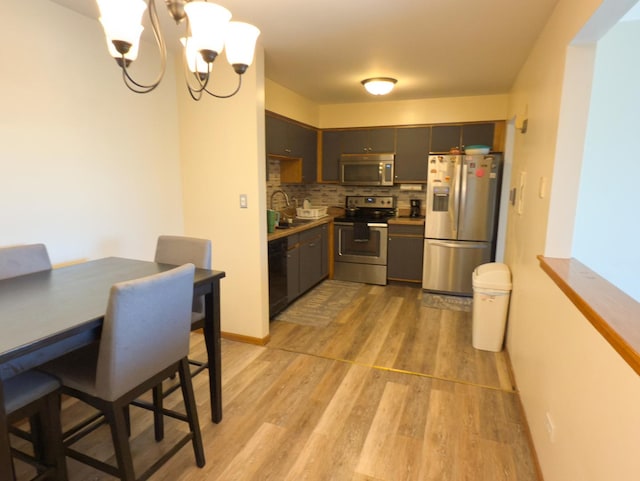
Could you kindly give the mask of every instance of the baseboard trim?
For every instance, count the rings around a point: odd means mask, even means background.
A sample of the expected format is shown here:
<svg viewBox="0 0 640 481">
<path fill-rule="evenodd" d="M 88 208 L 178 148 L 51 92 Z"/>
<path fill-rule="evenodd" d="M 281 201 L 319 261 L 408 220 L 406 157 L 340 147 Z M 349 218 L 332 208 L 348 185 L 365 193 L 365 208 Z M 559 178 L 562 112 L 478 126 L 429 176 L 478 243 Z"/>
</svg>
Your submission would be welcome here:
<svg viewBox="0 0 640 481">
<path fill-rule="evenodd" d="M 246 343 L 256 345 L 263 346 L 267 344 L 270 340 L 270 334 L 263 338 L 258 338 L 236 334 L 235 333 L 221 332 L 221 337 L 228 340 Z"/>
<path fill-rule="evenodd" d="M 508 364 L 512 384 L 516 395 L 518 407 L 521 415 L 525 423 L 524 429 L 527 437 L 532 454 L 538 481 L 544 481 L 544 479 L 541 466 L 533 438 L 528 419 L 522 401 L 521 395 L 517 387 L 515 376 L 511 362 L 509 352 L 505 346 L 504 353 L 507 358 L 507 366 Z"/>
</svg>

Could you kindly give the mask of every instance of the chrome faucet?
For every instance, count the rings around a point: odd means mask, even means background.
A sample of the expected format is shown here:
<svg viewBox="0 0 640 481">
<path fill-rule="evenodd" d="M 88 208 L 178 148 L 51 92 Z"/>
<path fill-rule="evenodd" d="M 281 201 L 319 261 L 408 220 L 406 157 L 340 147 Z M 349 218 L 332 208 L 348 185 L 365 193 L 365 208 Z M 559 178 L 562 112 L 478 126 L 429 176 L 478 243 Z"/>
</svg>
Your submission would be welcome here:
<svg viewBox="0 0 640 481">
<path fill-rule="evenodd" d="M 284 197 L 286 205 L 286 207 L 290 207 L 290 203 L 288 195 L 284 191 L 280 189 L 281 190 L 275 190 L 272 194 L 270 200 L 270 207 L 273 211 L 273 203 L 274 197 L 277 193 L 281 193 Z"/>
</svg>

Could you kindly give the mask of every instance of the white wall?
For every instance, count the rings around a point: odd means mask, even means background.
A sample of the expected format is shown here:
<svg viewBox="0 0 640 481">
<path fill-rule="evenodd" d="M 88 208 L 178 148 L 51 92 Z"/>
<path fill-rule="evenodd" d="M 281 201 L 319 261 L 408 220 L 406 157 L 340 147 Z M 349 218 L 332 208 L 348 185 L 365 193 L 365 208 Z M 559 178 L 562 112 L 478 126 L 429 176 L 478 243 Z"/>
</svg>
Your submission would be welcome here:
<svg viewBox="0 0 640 481">
<path fill-rule="evenodd" d="M 529 120 L 529 132 L 515 136 L 512 186 L 517 186 L 521 171 L 527 174 L 521 215 L 514 206 L 509 209 L 505 260 L 512 269 L 514 286 L 511 299 L 507 343 L 516 379 L 541 465 L 545 481 L 600 481 L 604 480 L 629 481 L 637 479 L 640 468 L 637 445 L 640 434 L 640 381 L 637 375 L 620 357 L 539 267 L 536 255 L 553 253 L 568 257 L 571 243 L 582 151 L 588 106 L 579 103 L 580 97 L 588 97 L 592 64 L 588 48 L 569 46 L 597 9 L 610 11 L 630 6 L 635 0 L 560 0 L 544 31 L 537 41 L 519 75 L 512 91 L 509 118 L 526 112 Z M 551 190 L 540 196 L 540 182 L 543 178 L 551 182 Z M 555 427 L 553 438 L 548 434 L 545 424 L 548 415 Z M 564 86 L 567 79 L 573 82 Z"/>
<path fill-rule="evenodd" d="M 637 200 L 638 179 L 635 174 L 638 169 L 638 141 L 637 128 L 640 105 L 640 63 L 630 60 L 640 49 L 640 21 L 619 23 L 598 42 L 586 140 L 580 183 L 580 188 L 573 244 L 573 255 L 640 302 L 640 284 L 637 279 L 640 268 L 640 252 L 637 247 L 640 236 L 640 217 L 637 210 Z"/>
<path fill-rule="evenodd" d="M 260 339 L 267 337 L 269 333 L 266 208 L 266 175 L 264 135 L 264 73 L 263 50 L 258 46 L 255 62 L 244 75 L 241 91 L 230 99 L 216 99 L 207 95 L 199 102 L 194 102 L 180 85 L 178 89 L 182 169 L 184 192 L 185 234 L 212 239 L 214 269 L 225 271 L 227 277 L 221 282 L 222 298 L 222 331 Z M 235 87 L 237 76 L 223 57 L 214 69 L 215 75 L 213 91 L 218 94 L 229 92 Z M 240 208 L 240 194 L 248 195 L 248 209 Z"/>
<path fill-rule="evenodd" d="M 337 128 L 369 126 L 407 125 L 420 124 L 503 120 L 507 119 L 508 95 L 487 95 L 481 96 L 440 98 L 405 101 L 387 101 L 379 100 L 365 103 L 321 105 L 319 110 L 320 122 L 319 128 Z"/>
<path fill-rule="evenodd" d="M 157 92 L 143 96 L 131 93 L 122 84 L 120 70 L 107 52 L 100 24 L 46 0 L 31 0 L 27 2 L 15 2 L 3 12 L 3 27 L 0 31 L 0 106 L 0 245 L 42 242 L 48 246 L 53 263 L 115 255 L 152 259 L 156 236 L 161 233 L 182 233 L 183 223 L 174 75 L 170 58 L 169 72 Z M 146 66 L 141 59 L 135 71 L 145 78 L 154 78 L 157 67 L 154 57 Z"/>
<path fill-rule="evenodd" d="M 271 111 L 306 124 L 317 127 L 319 124 L 319 106 L 302 96 L 268 79 L 265 79 L 265 109 Z"/>
</svg>

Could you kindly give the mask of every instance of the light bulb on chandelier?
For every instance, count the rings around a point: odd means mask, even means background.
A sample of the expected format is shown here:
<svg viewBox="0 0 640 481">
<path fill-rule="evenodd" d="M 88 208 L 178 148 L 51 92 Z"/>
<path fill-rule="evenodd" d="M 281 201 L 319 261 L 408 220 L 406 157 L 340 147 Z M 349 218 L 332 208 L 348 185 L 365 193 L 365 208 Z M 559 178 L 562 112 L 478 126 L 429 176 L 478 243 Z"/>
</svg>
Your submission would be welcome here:
<svg viewBox="0 0 640 481">
<path fill-rule="evenodd" d="M 185 72 L 189 93 L 194 100 L 199 100 L 204 93 L 220 98 L 227 98 L 236 94 L 241 87 L 242 77 L 253 61 L 256 41 L 261 31 L 254 26 L 246 23 L 230 21 L 231 13 L 222 6 L 202 0 L 165 0 L 169 13 L 177 24 L 186 19 L 186 36 L 180 39 L 184 48 Z M 166 46 L 159 24 L 155 0 L 148 0 L 148 4 L 143 0 L 96 0 L 100 10 L 100 21 L 104 29 L 109 52 L 121 68 L 124 82 L 129 89 L 137 93 L 149 93 L 160 84 L 166 70 Z M 156 80 L 149 84 L 140 83 L 133 79 L 128 69 L 131 63 L 137 59 L 140 38 L 143 28 L 141 24 L 143 14 L 147 6 L 152 29 L 160 55 L 161 67 Z M 238 75 L 238 84 L 236 89 L 229 94 L 221 95 L 212 92 L 208 87 L 211 80 L 211 72 L 213 63 L 226 47 L 227 60 Z"/>
</svg>

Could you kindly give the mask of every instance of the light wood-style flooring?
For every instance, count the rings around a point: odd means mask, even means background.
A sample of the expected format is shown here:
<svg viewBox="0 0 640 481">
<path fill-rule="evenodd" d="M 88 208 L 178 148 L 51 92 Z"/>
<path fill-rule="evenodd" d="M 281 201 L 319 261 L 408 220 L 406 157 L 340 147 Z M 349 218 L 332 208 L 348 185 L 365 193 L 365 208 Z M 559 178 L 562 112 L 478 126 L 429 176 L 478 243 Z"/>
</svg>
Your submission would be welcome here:
<svg viewBox="0 0 640 481">
<path fill-rule="evenodd" d="M 191 447 L 185 447 L 159 472 L 152 477 L 151 481 L 303 481 L 539 481 L 510 371 L 506 354 L 477 351 L 471 347 L 471 313 L 424 308 L 421 288 L 392 285 L 384 287 L 364 285 L 348 308 L 328 327 L 318 328 L 277 321 L 271 324 L 271 342 L 264 347 L 223 340 L 223 421 L 217 425 L 210 422 L 206 372 L 194 378 L 207 464 L 202 470 L 196 467 Z M 132 408 L 134 457 L 142 470 L 167 444 L 154 442 L 150 413 Z M 84 442 L 91 454 L 101 454 L 103 459 L 112 460 L 109 433 L 103 427 Z M 98 481 L 112 478 L 69 460 L 70 481 Z M 72 400 L 63 401 L 63 421 L 69 423 L 81 416 L 84 408 Z M 203 357 L 203 343 L 200 334 L 192 334 L 192 357 Z M 171 441 L 184 428 L 176 422 L 167 421 L 167 441 Z M 181 405 L 178 392 L 167 400 Z"/>
</svg>

